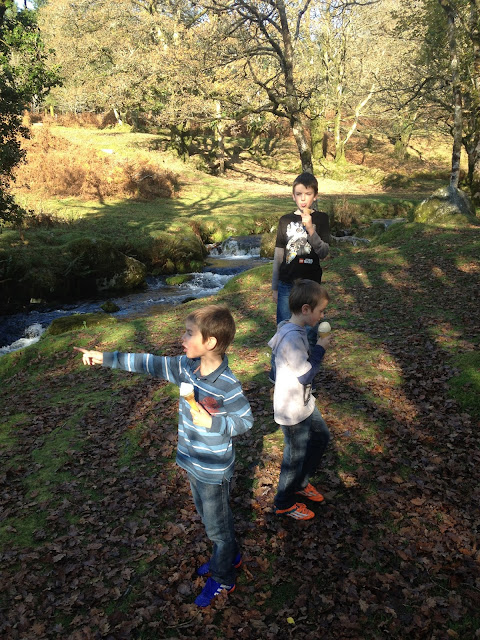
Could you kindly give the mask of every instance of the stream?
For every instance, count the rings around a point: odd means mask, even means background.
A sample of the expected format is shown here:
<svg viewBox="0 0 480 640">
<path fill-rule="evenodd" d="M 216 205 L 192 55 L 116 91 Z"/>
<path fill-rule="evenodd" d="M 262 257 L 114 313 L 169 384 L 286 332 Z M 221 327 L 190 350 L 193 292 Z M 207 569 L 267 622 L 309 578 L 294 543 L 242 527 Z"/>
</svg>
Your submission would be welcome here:
<svg viewBox="0 0 480 640">
<path fill-rule="evenodd" d="M 164 304 L 176 305 L 190 299 L 210 296 L 221 290 L 229 280 L 239 273 L 268 262 L 268 259 L 260 258 L 260 250 L 261 236 L 243 236 L 236 238 L 229 238 L 222 243 L 211 247 L 204 267 L 201 272 L 191 274 L 192 279 L 179 285 L 167 285 L 166 280 L 167 276 L 147 277 L 147 289 L 117 297 L 110 296 L 93 300 L 86 300 L 76 303 L 53 307 L 48 305 L 40 305 L 34 310 L 0 317 L 0 356 L 28 346 L 38 341 L 48 326 L 54 319 L 74 314 L 101 312 L 101 305 L 107 300 L 114 302 L 120 309 L 114 316 L 127 317 L 134 314 L 140 314 L 153 305 Z"/>
</svg>

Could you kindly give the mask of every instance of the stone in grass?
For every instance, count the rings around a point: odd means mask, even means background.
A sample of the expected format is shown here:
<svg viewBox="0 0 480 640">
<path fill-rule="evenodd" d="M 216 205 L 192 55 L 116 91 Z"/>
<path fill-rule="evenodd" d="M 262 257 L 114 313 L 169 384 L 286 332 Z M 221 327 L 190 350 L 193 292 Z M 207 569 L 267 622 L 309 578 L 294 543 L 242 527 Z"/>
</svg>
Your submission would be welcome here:
<svg viewBox="0 0 480 640">
<path fill-rule="evenodd" d="M 100 307 L 105 313 L 113 313 L 117 312 L 121 309 L 120 308 L 117 304 L 110 300 L 108 300 L 103 303 Z"/>
<path fill-rule="evenodd" d="M 116 323 L 115 318 L 100 311 L 99 313 L 77 314 L 54 319 L 47 329 L 45 335 L 53 336 L 76 330 L 88 328 L 99 325 L 104 325 Z"/>
<path fill-rule="evenodd" d="M 190 273 L 188 274 L 179 274 L 174 276 L 170 276 L 166 278 L 166 284 L 171 285 L 179 285 L 192 280 L 194 276 Z"/>
<path fill-rule="evenodd" d="M 475 210 L 468 196 L 462 191 L 450 185 L 434 192 L 430 197 L 425 200 L 414 210 L 414 222 L 427 223 L 452 222 L 458 224 L 469 223 L 475 220 Z"/>
</svg>

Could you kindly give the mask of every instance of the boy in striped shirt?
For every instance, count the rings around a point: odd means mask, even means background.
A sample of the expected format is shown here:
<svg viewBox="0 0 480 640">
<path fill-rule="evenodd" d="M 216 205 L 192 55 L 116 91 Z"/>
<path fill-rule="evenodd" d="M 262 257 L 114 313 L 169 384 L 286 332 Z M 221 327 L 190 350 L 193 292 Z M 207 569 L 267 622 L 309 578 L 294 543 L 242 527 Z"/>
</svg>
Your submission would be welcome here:
<svg viewBox="0 0 480 640">
<path fill-rule="evenodd" d="M 241 565 L 241 555 L 235 536 L 229 497 L 230 483 L 233 473 L 235 456 L 232 438 L 249 430 L 254 423 L 249 403 L 243 393 L 239 382 L 229 368 L 225 351 L 234 339 L 235 323 L 230 311 L 224 306 L 210 305 L 194 311 L 186 318 L 186 328 L 181 340 L 185 355 L 170 357 L 139 353 L 103 353 L 75 347 L 83 353 L 83 364 L 98 365 L 151 375 L 179 385 L 183 382 L 193 384 L 195 395 L 193 407 L 180 396 L 177 455 L 177 464 L 187 472 L 195 505 L 205 527 L 207 535 L 213 544 L 211 560 L 198 568 L 197 573 L 202 576 L 210 575 L 202 592 L 195 601 L 198 606 L 207 607 L 221 591 L 232 592 L 235 588 L 235 569 Z"/>
</svg>

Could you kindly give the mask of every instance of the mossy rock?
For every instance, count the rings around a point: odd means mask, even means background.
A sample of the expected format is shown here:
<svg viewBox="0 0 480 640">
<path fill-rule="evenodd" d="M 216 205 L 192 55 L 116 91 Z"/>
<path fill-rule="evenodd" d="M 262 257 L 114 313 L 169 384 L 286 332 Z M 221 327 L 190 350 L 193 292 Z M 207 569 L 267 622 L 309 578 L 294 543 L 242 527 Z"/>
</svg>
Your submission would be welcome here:
<svg viewBox="0 0 480 640">
<path fill-rule="evenodd" d="M 73 293 L 77 294 L 95 291 L 104 291 L 108 290 L 125 291 L 135 289 L 144 285 L 147 271 L 145 265 L 137 260 L 120 252 L 107 241 L 102 239 L 82 238 L 68 244 L 65 251 L 69 258 L 66 276 L 70 281 Z"/>
<path fill-rule="evenodd" d="M 58 294 L 63 294 L 66 290 L 65 285 L 62 281 L 61 276 L 54 266 L 49 266 L 45 265 L 28 270 L 26 274 L 17 281 L 18 293 L 24 292 L 24 296 L 32 298 L 47 299 L 53 295 Z"/>
<path fill-rule="evenodd" d="M 428 198 L 421 203 L 414 211 L 414 222 L 429 223 L 452 222 L 456 224 L 468 224 L 475 221 L 475 210 L 469 198 L 464 192 L 449 185 L 436 191 Z"/>
<path fill-rule="evenodd" d="M 119 311 L 120 311 L 120 307 L 112 301 L 108 300 L 99 307 L 106 313 L 115 313 Z"/>
<path fill-rule="evenodd" d="M 150 260 L 153 272 L 157 274 L 164 274 L 187 273 L 196 270 L 204 264 L 204 259 L 207 254 L 207 250 L 201 238 L 192 231 L 190 234 L 181 236 L 178 234 L 160 234 L 154 239 L 150 248 Z"/>
<path fill-rule="evenodd" d="M 179 275 L 171 276 L 166 278 L 166 283 L 169 285 L 179 285 L 192 280 L 193 278 L 194 277 L 190 274 L 181 274 L 183 275 Z"/>
<path fill-rule="evenodd" d="M 55 319 L 52 322 L 46 330 L 45 335 L 53 336 L 81 329 L 88 328 L 99 325 L 111 325 L 112 323 L 116 323 L 116 319 L 102 312 L 103 313 L 75 314 Z"/>
</svg>

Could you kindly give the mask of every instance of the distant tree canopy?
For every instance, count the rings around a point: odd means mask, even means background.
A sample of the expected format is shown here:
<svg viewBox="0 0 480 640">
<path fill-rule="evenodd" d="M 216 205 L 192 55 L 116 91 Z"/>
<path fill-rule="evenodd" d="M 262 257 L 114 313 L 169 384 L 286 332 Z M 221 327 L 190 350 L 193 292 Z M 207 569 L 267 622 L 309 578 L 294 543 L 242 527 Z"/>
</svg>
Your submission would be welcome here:
<svg viewBox="0 0 480 640">
<path fill-rule="evenodd" d="M 244 119 L 254 131 L 279 118 L 288 122 L 297 145 L 302 168 L 308 170 L 325 155 L 327 132 L 332 155 L 340 163 L 353 133 L 377 126 L 388 136 L 399 159 L 406 155 L 411 135 L 418 129 L 447 128 L 455 139 L 451 174 L 458 176 L 459 144 L 465 147 L 469 160 L 469 181 L 473 188 L 478 167 L 479 107 L 479 0 L 419 0 L 413 3 L 400 3 L 396 0 L 204 0 L 76 0 L 37 0 L 39 23 L 45 42 L 56 51 L 49 63 L 61 65 L 64 83 L 52 92 L 52 99 L 58 109 L 71 112 L 114 110 L 120 120 L 127 118 L 133 124 L 146 120 L 169 128 L 180 152 L 185 154 L 185 140 L 192 122 L 215 129 L 218 148 L 222 147 L 224 124 Z"/>
<path fill-rule="evenodd" d="M 55 70 L 48 71 L 45 65 L 45 52 L 36 23 L 35 14 L 28 10 L 19 11 L 12 0 L 0 0 L 0 223 L 18 220 L 22 217 L 22 211 L 15 202 L 8 190 L 13 177 L 13 169 L 22 160 L 24 153 L 20 145 L 20 136 L 28 134 L 28 130 L 21 125 L 23 111 L 33 99 L 41 101 L 57 80 Z"/>
</svg>

